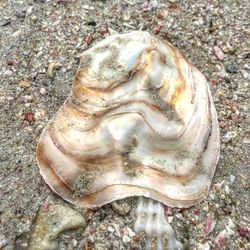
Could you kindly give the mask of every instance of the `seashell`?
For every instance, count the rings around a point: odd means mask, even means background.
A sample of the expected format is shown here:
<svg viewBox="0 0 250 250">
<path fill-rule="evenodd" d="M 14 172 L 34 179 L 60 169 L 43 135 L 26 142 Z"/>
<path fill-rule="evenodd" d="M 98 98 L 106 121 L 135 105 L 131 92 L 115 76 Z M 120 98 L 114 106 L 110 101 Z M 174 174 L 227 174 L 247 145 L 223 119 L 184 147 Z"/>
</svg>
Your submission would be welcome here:
<svg viewBox="0 0 250 250">
<path fill-rule="evenodd" d="M 217 163 L 219 154 L 219 130 L 216 113 L 208 84 L 204 76 L 170 44 L 155 37 L 146 32 L 141 31 L 110 36 L 83 53 L 70 96 L 45 128 L 37 147 L 37 161 L 41 174 L 50 187 L 59 195 L 71 203 L 90 208 L 98 207 L 116 200 L 132 196 L 142 196 L 151 198 L 171 207 L 188 207 L 196 204 L 206 197 Z"/>
<path fill-rule="evenodd" d="M 141 197 L 139 197 L 138 205 L 136 211 L 137 218 L 134 226 L 136 234 L 145 231 L 147 236 L 146 250 L 155 249 L 159 250 L 166 249 L 170 250 L 174 249 L 183 250 L 183 245 L 175 238 L 175 234 L 170 224 L 166 220 L 164 213 L 163 205 L 159 202 L 155 202 L 151 199 L 146 200 Z"/>
</svg>

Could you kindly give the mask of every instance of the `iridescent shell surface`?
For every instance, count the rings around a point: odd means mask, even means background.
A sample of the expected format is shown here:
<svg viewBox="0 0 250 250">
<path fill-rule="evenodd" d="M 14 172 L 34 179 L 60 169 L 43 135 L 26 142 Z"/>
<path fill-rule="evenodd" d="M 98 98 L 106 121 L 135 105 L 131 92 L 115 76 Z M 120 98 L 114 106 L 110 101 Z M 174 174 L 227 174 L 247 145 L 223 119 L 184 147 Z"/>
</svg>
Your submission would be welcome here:
<svg viewBox="0 0 250 250">
<path fill-rule="evenodd" d="M 198 203 L 206 196 L 215 170 L 219 155 L 219 131 L 216 113 L 208 84 L 204 76 L 169 43 L 147 33 L 138 31 L 125 34 L 113 35 L 100 42 L 82 54 L 81 61 L 72 90 L 68 98 L 46 127 L 40 139 L 37 149 L 37 160 L 41 175 L 52 189 L 63 198 L 75 204 L 89 208 L 98 207 L 109 202 L 131 196 L 145 196 L 161 202 L 172 207 L 187 207 Z"/>
</svg>

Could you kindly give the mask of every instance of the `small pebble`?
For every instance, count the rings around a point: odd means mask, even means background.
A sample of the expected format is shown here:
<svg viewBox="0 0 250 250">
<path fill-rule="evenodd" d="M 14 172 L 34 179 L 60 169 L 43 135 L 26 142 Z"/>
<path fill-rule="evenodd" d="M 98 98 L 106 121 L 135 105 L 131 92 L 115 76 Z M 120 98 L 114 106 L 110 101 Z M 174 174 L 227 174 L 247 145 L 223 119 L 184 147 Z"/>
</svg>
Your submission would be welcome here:
<svg viewBox="0 0 250 250">
<path fill-rule="evenodd" d="M 230 132 L 232 131 L 228 131 L 223 137 L 224 138 L 222 138 L 224 142 L 228 143 L 229 142 L 238 135 L 237 134 L 235 131 Z"/>
<path fill-rule="evenodd" d="M 123 234 L 122 241 L 125 243 L 129 243 L 131 240 L 129 236 L 125 234 L 124 236 Z"/>
<path fill-rule="evenodd" d="M 112 201 L 111 206 L 113 210 L 114 211 L 119 214 L 121 215 L 125 215 L 129 213 L 131 209 L 131 206 L 126 202 L 120 202 L 122 203 L 117 202 L 113 202 Z"/>
<path fill-rule="evenodd" d="M 126 229 L 130 238 L 133 238 L 131 237 L 135 236 L 135 232 L 133 232 L 131 228 L 127 227 L 126 228 Z"/>
<path fill-rule="evenodd" d="M 99 227 L 100 230 L 102 231 L 106 231 L 107 229 L 105 225 L 101 224 Z"/>
<path fill-rule="evenodd" d="M 235 176 L 234 175 L 230 175 L 230 181 L 233 183 L 235 179 Z"/>
<path fill-rule="evenodd" d="M 238 67 L 236 65 L 232 64 L 228 65 L 226 69 L 227 69 L 227 72 L 232 73 L 233 73 L 233 74 L 238 72 Z"/>
<path fill-rule="evenodd" d="M 73 239 L 72 242 L 73 247 L 76 247 L 78 243 L 79 242 L 75 239 Z"/>
<path fill-rule="evenodd" d="M 88 34 L 86 38 L 85 39 L 86 44 L 89 45 L 91 44 L 94 39 L 93 35 L 92 34 Z"/>
<path fill-rule="evenodd" d="M 222 194 L 221 193 L 220 198 L 224 200 L 226 198 L 225 195 L 226 194 Z"/>
<path fill-rule="evenodd" d="M 34 6 L 31 6 L 27 8 L 26 13 L 28 15 L 30 15 L 32 13 Z"/>
<path fill-rule="evenodd" d="M 229 238 L 229 234 L 225 228 L 224 230 L 223 230 L 218 234 L 214 240 L 215 245 L 219 247 L 225 246 L 227 243 L 227 239 Z"/>
<path fill-rule="evenodd" d="M 174 216 L 181 221 L 183 221 L 184 223 L 185 220 L 183 216 L 181 216 L 183 215 L 179 213 Z"/>
<path fill-rule="evenodd" d="M 49 208 L 50 204 L 48 200 L 46 200 L 43 205 L 43 208 L 44 212 L 48 212 L 49 210 Z"/>
<path fill-rule="evenodd" d="M 59 234 L 65 231 L 78 229 L 79 228 L 86 228 L 86 222 L 84 217 L 76 211 L 69 207 L 57 204 L 52 204 L 48 212 L 47 212 L 42 208 L 38 213 L 34 228 L 30 233 L 29 249 L 59 249 L 58 244 L 57 238 Z"/>
<path fill-rule="evenodd" d="M 244 64 L 243 67 L 245 70 L 250 70 L 250 66 L 248 64 Z"/>
<path fill-rule="evenodd" d="M 7 101 L 9 102 L 13 102 L 14 101 L 14 97 L 12 96 L 7 96 Z"/>
<path fill-rule="evenodd" d="M 62 64 L 60 63 L 50 63 L 49 65 L 46 73 L 48 77 L 53 78 L 55 75 L 56 69 L 57 71 L 60 67 L 61 69 Z"/>
<path fill-rule="evenodd" d="M 12 35 L 12 37 L 16 38 L 20 36 L 22 32 L 21 30 L 19 30 L 15 31 Z"/>
<path fill-rule="evenodd" d="M 27 56 L 29 56 L 30 52 L 31 51 L 22 51 L 22 55 Z"/>
<path fill-rule="evenodd" d="M 12 75 L 14 73 L 10 70 L 6 70 L 3 74 L 4 77 L 8 77 Z"/>
<path fill-rule="evenodd" d="M 198 243 L 197 248 L 197 250 L 210 250 L 210 246 L 208 242 L 204 243 L 205 244 Z"/>
<path fill-rule="evenodd" d="M 233 222 L 231 218 L 228 218 L 228 223 L 227 225 L 230 229 L 234 229 L 235 228 L 235 224 Z"/>
<path fill-rule="evenodd" d="M 24 114 L 24 116 L 23 120 L 29 122 L 30 123 L 34 121 L 35 120 L 35 116 L 33 112 L 28 112 Z"/>
<path fill-rule="evenodd" d="M 142 6 L 142 8 L 144 12 L 148 12 L 152 10 L 152 6 L 150 4 L 146 3 L 145 2 Z"/>
<path fill-rule="evenodd" d="M 46 110 L 42 109 L 38 110 L 35 112 L 35 119 L 37 120 L 41 119 L 45 116 L 46 112 Z"/>
<path fill-rule="evenodd" d="M 208 214 L 206 219 L 204 231 L 205 236 L 207 236 L 214 230 L 216 223 L 216 222 L 213 217 L 209 214 Z"/>
<path fill-rule="evenodd" d="M 168 222 L 171 223 L 173 222 L 174 217 L 172 216 L 168 216 L 170 217 L 167 217 Z"/>
<path fill-rule="evenodd" d="M 4 103 L 5 102 L 6 98 L 5 96 L 0 96 L 0 103 Z"/>
<path fill-rule="evenodd" d="M 21 96 L 21 98 L 25 103 L 30 102 L 33 100 L 33 96 L 31 95 L 24 95 L 26 96 Z"/>
<path fill-rule="evenodd" d="M 230 193 L 230 190 L 228 185 L 225 185 L 225 193 L 228 194 Z"/>
<path fill-rule="evenodd" d="M 218 46 L 214 46 L 212 49 L 212 53 L 215 55 L 218 60 L 223 60 L 225 56 L 223 52 Z"/>
<path fill-rule="evenodd" d="M 39 93 L 42 95 L 46 95 L 46 90 L 43 86 L 41 89 L 40 87 Z"/>
<path fill-rule="evenodd" d="M 39 18 L 35 15 L 32 15 L 31 18 L 31 20 L 35 21 Z"/>
<path fill-rule="evenodd" d="M 23 80 L 19 81 L 19 86 L 23 88 L 30 88 L 31 87 L 31 83 Z"/>
<path fill-rule="evenodd" d="M 25 103 L 24 106 L 28 108 L 29 107 L 32 105 L 29 103 Z"/>
<path fill-rule="evenodd" d="M 243 78 L 246 79 L 250 79 L 250 73 L 246 72 L 248 71 L 243 71 Z"/>
<path fill-rule="evenodd" d="M 223 46 L 222 50 L 226 53 L 233 54 L 235 52 L 235 48 L 229 44 L 225 45 L 227 46 Z"/>
<path fill-rule="evenodd" d="M 113 226 L 115 229 L 116 233 L 119 238 L 121 237 L 121 234 L 120 229 L 118 224 L 113 224 Z"/>
<path fill-rule="evenodd" d="M 26 14 L 26 11 L 24 10 L 16 10 L 15 15 L 17 17 L 21 18 L 25 18 Z"/>
<path fill-rule="evenodd" d="M 9 244 L 8 240 L 4 239 L 0 241 L 0 249 L 1 249 L 8 245 Z"/>
<path fill-rule="evenodd" d="M 107 228 L 108 232 L 112 233 L 116 230 L 111 226 L 108 226 Z"/>
<path fill-rule="evenodd" d="M 213 200 L 215 199 L 215 195 L 211 193 L 212 194 L 209 194 L 210 199 Z"/>
<path fill-rule="evenodd" d="M 243 225 L 239 225 L 237 229 L 238 232 L 241 237 L 245 237 L 249 239 L 250 239 L 250 228 L 242 226 Z"/>
</svg>

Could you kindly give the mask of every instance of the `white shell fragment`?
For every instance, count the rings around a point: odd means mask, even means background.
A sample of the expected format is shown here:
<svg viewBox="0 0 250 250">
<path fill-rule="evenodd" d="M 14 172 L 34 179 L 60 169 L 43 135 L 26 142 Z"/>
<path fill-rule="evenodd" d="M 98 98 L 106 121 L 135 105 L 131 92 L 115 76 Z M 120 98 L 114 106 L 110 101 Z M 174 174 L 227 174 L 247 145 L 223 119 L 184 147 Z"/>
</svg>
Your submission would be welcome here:
<svg viewBox="0 0 250 250">
<path fill-rule="evenodd" d="M 132 196 L 142 196 L 151 198 L 172 207 L 188 207 L 196 204 L 206 197 L 217 164 L 219 153 L 219 131 L 216 113 L 208 84 L 203 75 L 170 44 L 155 37 L 146 32 L 133 32 L 125 34 L 113 35 L 100 42 L 82 54 L 81 61 L 71 93 L 66 101 L 46 127 L 40 139 L 37 149 L 37 160 L 41 175 L 53 190 L 63 198 L 75 204 L 91 208 L 98 207 L 116 200 Z"/>
<path fill-rule="evenodd" d="M 159 250 L 165 249 L 172 250 L 182 250 L 183 248 L 182 244 L 175 239 L 175 234 L 171 226 L 166 220 L 164 212 L 163 206 L 160 202 L 155 202 L 151 199 L 146 200 L 140 197 L 136 212 L 137 218 L 134 227 L 136 233 L 146 232 L 147 236 L 146 250 L 156 249 Z"/>
</svg>

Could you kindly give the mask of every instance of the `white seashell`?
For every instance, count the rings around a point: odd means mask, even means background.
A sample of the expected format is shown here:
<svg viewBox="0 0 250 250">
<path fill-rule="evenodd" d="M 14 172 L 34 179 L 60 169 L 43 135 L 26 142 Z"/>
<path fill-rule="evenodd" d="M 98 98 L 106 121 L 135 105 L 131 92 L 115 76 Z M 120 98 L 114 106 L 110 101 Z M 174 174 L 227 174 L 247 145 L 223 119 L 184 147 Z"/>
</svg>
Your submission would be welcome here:
<svg viewBox="0 0 250 250">
<path fill-rule="evenodd" d="M 171 45 L 145 32 L 132 32 L 126 34 L 110 36 L 83 53 L 70 96 L 46 127 L 40 139 L 37 149 L 37 160 L 40 172 L 51 188 L 63 198 L 77 205 L 91 208 L 98 207 L 113 201 L 131 196 L 145 196 L 158 201 L 157 203 L 150 199 L 147 203 L 140 197 L 137 209 L 136 232 L 145 231 L 147 235 L 147 249 L 151 249 L 151 236 L 156 235 L 157 249 L 165 249 L 164 238 L 167 238 L 168 249 L 182 249 L 182 245 L 175 239 L 174 231 L 165 219 L 162 203 L 172 207 L 187 207 L 197 204 L 206 196 L 215 170 L 219 155 L 219 131 L 216 113 L 207 81 L 202 74 Z"/>
<path fill-rule="evenodd" d="M 219 153 L 219 131 L 216 113 L 207 81 L 202 74 L 175 49 L 172 45 L 153 36 L 146 32 L 133 32 L 129 33 L 110 36 L 83 53 L 70 96 L 46 127 L 40 139 L 37 149 L 37 161 L 42 176 L 52 189 L 66 200 L 78 205 L 91 208 L 98 207 L 116 200 L 132 196 L 145 196 L 161 202 L 172 207 L 188 207 L 196 204 L 206 197 L 217 164 Z"/>
<path fill-rule="evenodd" d="M 176 240 L 174 231 L 171 226 L 167 221 L 165 217 L 164 212 L 163 205 L 157 201 L 156 203 L 151 199 L 146 200 L 139 196 L 139 200 L 136 212 L 137 214 L 137 218 L 134 227 L 137 233 L 145 231 L 147 236 L 146 250 L 155 249 L 160 250 L 164 249 L 175 250 L 182 250 L 183 246 L 180 242 Z"/>
</svg>

